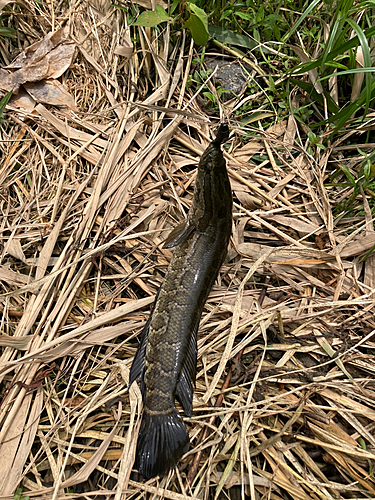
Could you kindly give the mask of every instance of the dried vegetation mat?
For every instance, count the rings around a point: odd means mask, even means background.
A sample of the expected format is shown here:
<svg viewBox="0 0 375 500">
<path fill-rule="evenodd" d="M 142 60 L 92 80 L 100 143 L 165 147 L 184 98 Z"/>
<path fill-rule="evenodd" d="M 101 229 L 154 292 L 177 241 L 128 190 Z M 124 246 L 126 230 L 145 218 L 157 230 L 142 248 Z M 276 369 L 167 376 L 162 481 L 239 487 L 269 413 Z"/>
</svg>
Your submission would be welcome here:
<svg viewBox="0 0 375 500">
<path fill-rule="evenodd" d="M 374 324 L 374 233 L 368 193 L 362 190 L 354 197 L 362 208 L 350 217 L 333 215 L 334 208 L 354 194 L 348 184 L 327 182 L 334 171 L 340 179 L 344 157 L 339 139 L 326 150 L 306 151 L 301 147 L 306 131 L 292 119 L 253 129 L 239 126 L 233 109 L 240 101 L 221 107 L 222 116 L 208 118 L 197 97 L 186 85 L 196 50 L 183 32 L 172 48 L 168 26 L 157 38 L 139 26 L 127 28 L 122 11 L 109 5 L 75 1 L 53 4 L 24 0 L 17 5 L 8 3 L 18 38 L 0 40 L 2 90 L 15 89 L 1 126 L 2 160 L 0 170 L 1 316 L 0 495 L 11 500 L 15 492 L 31 498 L 197 498 L 307 499 L 372 498 L 375 493 Z M 161 480 L 143 481 L 132 468 L 142 403 L 137 385 L 127 388 L 130 367 L 141 331 L 172 254 L 161 246 L 169 230 L 185 217 L 191 202 L 197 161 L 222 117 L 229 119 L 233 139 L 224 147 L 234 195 L 233 235 L 227 258 L 205 307 L 198 336 L 199 351 L 193 416 L 187 421 L 192 445 L 177 469 Z"/>
</svg>

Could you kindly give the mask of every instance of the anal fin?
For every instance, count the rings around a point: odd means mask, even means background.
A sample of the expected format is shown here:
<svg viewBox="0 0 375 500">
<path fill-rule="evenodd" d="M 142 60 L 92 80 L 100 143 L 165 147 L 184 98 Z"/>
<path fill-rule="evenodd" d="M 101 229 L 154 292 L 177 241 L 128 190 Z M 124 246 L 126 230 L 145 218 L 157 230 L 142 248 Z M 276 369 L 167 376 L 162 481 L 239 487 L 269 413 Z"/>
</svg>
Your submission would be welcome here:
<svg viewBox="0 0 375 500">
<path fill-rule="evenodd" d="M 193 391 L 195 384 L 197 356 L 197 333 L 199 322 L 198 321 L 191 334 L 187 351 L 176 388 L 176 397 L 182 405 L 185 415 L 189 417 L 192 415 L 192 409 Z"/>
</svg>

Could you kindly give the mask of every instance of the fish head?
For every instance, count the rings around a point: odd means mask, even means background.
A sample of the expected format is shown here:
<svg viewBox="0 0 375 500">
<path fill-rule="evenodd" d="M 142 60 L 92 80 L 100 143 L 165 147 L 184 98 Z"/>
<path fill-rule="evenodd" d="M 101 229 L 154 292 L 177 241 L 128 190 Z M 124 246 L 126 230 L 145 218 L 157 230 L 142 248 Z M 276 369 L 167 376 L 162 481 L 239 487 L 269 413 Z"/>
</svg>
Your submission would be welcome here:
<svg viewBox="0 0 375 500">
<path fill-rule="evenodd" d="M 223 122 L 222 122 L 216 132 L 216 136 L 213 142 L 216 143 L 221 144 L 225 142 L 229 137 L 229 127 L 227 123 Z"/>
<path fill-rule="evenodd" d="M 195 186 L 194 196 L 189 218 L 194 227 L 201 231 L 205 231 L 207 227 L 217 224 L 218 219 L 226 219 L 231 220 L 232 200 L 231 188 L 226 167 L 226 162 L 221 149 L 221 144 L 229 137 L 229 128 L 226 123 L 222 123 L 219 128 L 215 139 L 208 146 L 200 158 Z"/>
<path fill-rule="evenodd" d="M 220 125 L 216 133 L 216 137 L 209 145 L 203 153 L 200 160 L 198 167 L 198 172 L 200 171 L 203 173 L 219 171 L 226 167 L 225 161 L 220 146 L 228 139 L 229 135 L 229 128 L 228 124 L 223 122 Z"/>
</svg>

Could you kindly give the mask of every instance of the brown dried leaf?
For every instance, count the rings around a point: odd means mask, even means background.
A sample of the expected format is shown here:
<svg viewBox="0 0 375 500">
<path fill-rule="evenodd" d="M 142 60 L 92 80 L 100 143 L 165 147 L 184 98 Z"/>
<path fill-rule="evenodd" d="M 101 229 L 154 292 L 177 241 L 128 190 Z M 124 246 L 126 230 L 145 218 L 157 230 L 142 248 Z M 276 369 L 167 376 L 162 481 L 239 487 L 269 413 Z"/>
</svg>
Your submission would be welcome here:
<svg viewBox="0 0 375 500">
<path fill-rule="evenodd" d="M 6 334 L 2 334 L 1 336 L 0 334 L 0 346 L 13 348 L 15 349 L 24 351 L 29 349 L 30 344 L 34 336 L 30 335 L 23 337 L 14 336 L 10 336 Z"/>
<path fill-rule="evenodd" d="M 99 137 L 97 137 L 93 140 L 94 135 L 86 132 L 81 131 L 69 126 L 63 121 L 59 119 L 50 111 L 41 104 L 36 105 L 36 111 L 46 120 L 53 126 L 65 137 L 69 139 L 73 139 L 84 142 L 88 142 L 106 149 L 108 141 L 104 140 Z"/>
<path fill-rule="evenodd" d="M 0 88 L 7 91 L 18 92 L 20 85 L 30 82 L 37 82 L 49 78 L 58 78 L 66 71 L 71 64 L 75 49 L 75 45 L 65 37 L 63 30 L 60 30 L 54 33 L 50 33 L 42 40 L 33 44 L 23 51 L 12 64 L 5 68 L 16 70 L 6 75 L 0 74 Z"/>
<path fill-rule="evenodd" d="M 26 48 L 10 65 L 6 66 L 6 69 L 20 69 L 25 67 L 40 60 L 49 53 L 55 48 L 61 44 L 65 42 L 69 42 L 62 29 L 55 32 L 51 32 L 45 36 L 42 40 L 34 43 Z M 61 76 L 62 72 L 59 76 Z"/>
<path fill-rule="evenodd" d="M 1 10 L 9 3 L 14 2 L 14 0 L 0 0 L 0 10 Z"/>
<path fill-rule="evenodd" d="M 294 266 L 309 265 L 309 266 L 318 264 L 322 264 L 326 262 L 325 260 L 319 259 L 291 259 L 289 260 L 283 260 L 276 262 L 280 265 L 290 265 Z"/>
<path fill-rule="evenodd" d="M 153 4 L 151 0 L 138 0 L 134 2 L 134 4 L 139 5 L 144 8 L 150 10 L 153 8 Z M 155 0 L 155 5 L 159 5 L 163 7 L 165 9 L 167 9 L 168 5 L 167 3 L 163 2 L 163 0 Z"/>
<path fill-rule="evenodd" d="M 9 483 L 9 477 L 14 466 L 18 468 L 17 450 L 19 449 L 23 431 L 26 424 L 28 413 L 34 396 L 30 393 L 24 398 L 20 407 L 17 412 L 17 418 L 13 418 L 9 426 L 6 434 L 7 438 L 0 446 L 0 468 L 1 472 L 0 479 L 0 490 L 3 495 L 8 494 L 12 494 L 17 484 L 15 485 Z"/>
<path fill-rule="evenodd" d="M 366 252 L 372 248 L 375 244 L 375 233 L 373 234 L 369 234 L 365 237 L 363 236 L 351 242 L 342 248 L 339 254 L 341 258 L 346 258 L 351 257 L 362 254 Z"/>
<path fill-rule="evenodd" d="M 13 238 L 11 239 L 10 239 L 6 245 L 5 249 L 5 253 L 10 255 L 23 262 L 26 263 L 26 258 L 22 249 L 21 243 L 19 239 Z"/>
<path fill-rule="evenodd" d="M 333 257 L 322 251 L 306 248 L 294 248 L 289 246 L 279 247 L 271 247 L 267 245 L 246 242 L 238 245 L 238 249 L 240 253 L 254 259 L 257 258 L 264 253 L 269 253 L 272 248 L 273 252 L 267 257 L 267 262 L 278 262 L 284 260 L 288 257 L 295 257 L 294 260 L 303 258 L 304 256 L 307 261 L 312 259 L 324 262 L 332 261 Z"/>
<path fill-rule="evenodd" d="M 266 214 L 265 219 L 274 221 L 287 227 L 289 227 L 303 234 L 310 234 L 319 229 L 319 227 L 310 222 L 303 221 L 295 217 L 287 217 L 279 215 L 273 215 L 267 216 Z"/>
<path fill-rule="evenodd" d="M 360 72 L 354 74 L 352 89 L 351 97 L 350 102 L 352 103 L 357 100 L 360 94 L 362 87 L 365 74 L 366 73 Z M 356 52 L 356 68 L 364 68 L 365 65 L 364 60 L 362 48 L 363 47 L 359 46 Z"/>
<path fill-rule="evenodd" d="M 27 113 L 31 113 L 34 109 L 36 105 L 36 101 L 22 88 L 21 88 L 18 93 L 17 95 L 12 95 L 12 97 L 9 104 L 14 107 L 19 109 L 19 110 Z"/>
<path fill-rule="evenodd" d="M 129 30 L 127 30 L 123 38 L 122 43 L 122 44 L 117 45 L 117 46 L 114 51 L 115 54 L 127 58 L 125 59 L 130 59 L 133 53 L 133 43 L 132 43 Z"/>
<path fill-rule="evenodd" d="M 260 151 L 264 148 L 264 142 L 261 140 L 251 140 L 241 148 L 237 149 L 233 155 L 236 160 L 241 161 L 247 162 L 252 156 Z M 276 124 L 272 126 L 267 129 L 267 138 L 277 138 L 285 133 L 287 121 L 283 121 Z"/>
<path fill-rule="evenodd" d="M 365 415 L 369 420 L 375 421 L 375 411 L 369 408 L 355 400 L 341 394 L 339 394 L 329 389 L 324 389 L 321 393 L 323 397 L 325 397 L 351 410 L 359 415 Z"/>
<path fill-rule="evenodd" d="M 29 277 L 23 274 L 19 273 L 16 272 L 3 266 L 0 266 L 0 280 L 5 282 L 9 285 L 17 285 L 15 286 L 23 285 L 27 284 L 29 281 Z"/>
<path fill-rule="evenodd" d="M 51 79 L 38 82 L 24 84 L 24 87 L 28 94 L 30 94 L 35 101 L 40 103 L 73 108 L 76 108 L 75 102 L 73 97 L 58 80 Z"/>
<path fill-rule="evenodd" d="M 89 460 L 82 466 L 80 470 L 71 477 L 61 484 L 61 488 L 66 488 L 84 482 L 95 469 L 99 463 L 102 459 L 110 444 L 116 432 L 117 428 L 117 423 L 109 434 L 108 434 L 99 447 Z"/>
<path fill-rule="evenodd" d="M 323 92 L 323 88 L 321 82 L 317 81 L 318 79 L 318 74 L 316 69 L 311 69 L 313 70 L 308 71 L 309 77 L 311 82 L 314 86 L 316 91 L 320 94 L 324 93 Z M 311 59 L 302 48 L 296 46 L 292 46 L 292 48 L 297 55 L 301 60 L 301 61 L 305 63 L 307 62 L 311 62 Z"/>
<path fill-rule="evenodd" d="M 29 416 L 22 433 L 21 434 L 22 438 L 16 455 L 13 460 L 11 469 L 8 475 L 6 476 L 7 480 L 4 488 L 2 491 L 3 494 L 13 494 L 19 484 L 20 477 L 22 477 L 22 472 L 29 455 L 36 434 L 43 405 L 43 391 L 41 387 L 39 387 L 36 394 L 31 394 L 23 401 L 27 404 L 26 400 L 32 399 L 32 404 Z M 19 412 L 16 416 L 18 420 Z"/>
</svg>

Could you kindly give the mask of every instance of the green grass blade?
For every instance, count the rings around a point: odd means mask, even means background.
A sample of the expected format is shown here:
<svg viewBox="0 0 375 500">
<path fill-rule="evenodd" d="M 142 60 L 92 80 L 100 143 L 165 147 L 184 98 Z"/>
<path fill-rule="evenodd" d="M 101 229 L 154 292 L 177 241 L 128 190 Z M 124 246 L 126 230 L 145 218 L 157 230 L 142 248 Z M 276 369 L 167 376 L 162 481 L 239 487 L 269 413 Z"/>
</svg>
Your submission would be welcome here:
<svg viewBox="0 0 375 500">
<path fill-rule="evenodd" d="M 315 89 L 315 88 L 311 83 L 291 78 L 290 81 L 293 85 L 296 85 L 309 94 L 312 100 L 317 101 L 323 108 L 324 104 L 324 100 L 322 94 L 318 94 Z M 333 114 L 338 113 L 339 109 L 338 105 L 337 105 L 328 92 L 323 90 L 324 96 L 327 103 L 328 111 Z"/>
<path fill-rule="evenodd" d="M 339 48 L 335 49 L 327 55 L 326 62 L 332 60 L 339 55 L 341 55 L 351 49 L 359 45 L 359 39 L 357 35 L 347 42 L 340 46 Z M 300 66 L 292 70 L 294 75 L 306 72 L 321 66 L 322 62 L 322 56 L 315 61 L 310 62 L 301 64 Z M 363 33 L 366 39 L 368 39 L 375 35 L 375 26 L 367 29 Z"/>
<path fill-rule="evenodd" d="M 359 68 L 349 69 L 335 73 L 334 76 L 341 76 L 353 74 L 358 73 L 366 73 L 370 74 L 375 71 L 375 67 L 371 67 L 367 68 Z M 317 82 L 322 81 L 329 79 L 333 75 L 329 75 L 321 77 L 317 81 Z M 370 87 L 371 85 L 371 79 L 370 81 Z"/>
<path fill-rule="evenodd" d="M 359 40 L 362 50 L 364 61 L 364 69 L 373 69 L 372 66 L 370 52 L 367 39 L 363 31 L 357 23 L 353 20 L 348 18 L 347 21 L 352 28 L 355 32 Z M 367 114 L 370 103 L 371 97 L 371 76 L 370 72 L 366 71 L 365 74 L 365 82 L 366 98 L 364 116 L 364 118 Z"/>
<path fill-rule="evenodd" d="M 320 67 L 321 66 L 322 68 L 326 61 L 329 54 L 332 50 L 334 45 L 335 45 L 335 39 L 337 38 L 337 34 L 339 30 L 340 24 L 340 22 L 337 18 L 330 31 L 328 39 L 325 45 L 325 46 L 321 59 Z"/>
<path fill-rule="evenodd" d="M 304 20 L 317 5 L 321 3 L 320 0 L 313 0 L 313 1 L 307 8 L 299 19 L 291 29 L 288 33 L 285 34 L 281 41 L 283 43 L 285 43 L 301 24 Z"/>
<path fill-rule="evenodd" d="M 0 101 L 0 123 L 4 121 L 2 117 L 6 107 L 12 95 L 13 91 L 11 91 L 4 95 L 4 96 Z"/>
</svg>

